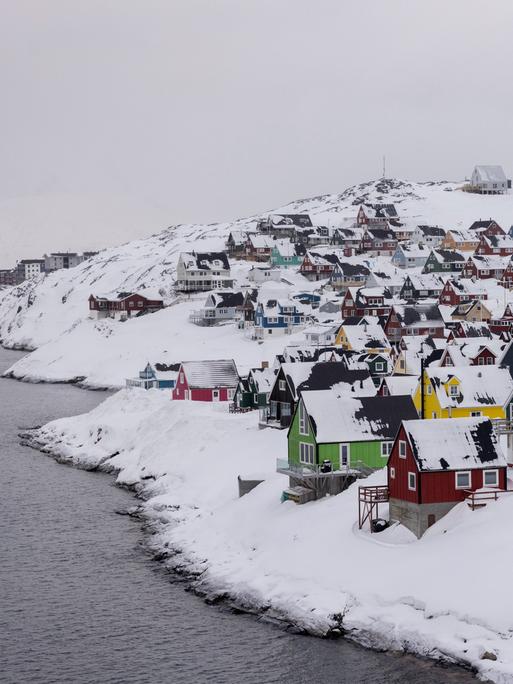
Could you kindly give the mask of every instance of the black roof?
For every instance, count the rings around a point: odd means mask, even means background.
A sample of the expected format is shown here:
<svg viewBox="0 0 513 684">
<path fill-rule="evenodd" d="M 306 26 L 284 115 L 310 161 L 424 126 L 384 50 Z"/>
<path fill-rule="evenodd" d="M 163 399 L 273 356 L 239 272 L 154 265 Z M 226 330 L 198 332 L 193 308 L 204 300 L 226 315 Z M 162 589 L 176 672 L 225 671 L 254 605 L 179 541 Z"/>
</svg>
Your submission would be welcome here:
<svg viewBox="0 0 513 684">
<path fill-rule="evenodd" d="M 444 229 L 437 226 L 419 225 L 418 228 L 421 229 L 425 236 L 426 235 L 444 237 L 445 233 Z"/>
<path fill-rule="evenodd" d="M 482 220 L 474 221 L 470 227 L 469 229 L 472 230 L 476 230 L 488 228 L 492 223 L 498 223 L 491 218 L 487 220 Z"/>
<path fill-rule="evenodd" d="M 458 252 L 453 250 L 437 249 L 433 251 L 435 251 L 442 259 L 445 262 L 465 261 L 466 257 Z"/>
<path fill-rule="evenodd" d="M 339 266 L 342 272 L 345 276 L 362 275 L 370 275 L 370 270 L 365 266 L 361 264 L 352 264 L 348 262 L 344 261 L 339 261 Z"/>
<path fill-rule="evenodd" d="M 387 396 L 357 397 L 362 404 L 361 410 L 355 413 L 355 418 L 361 418 L 369 421 L 373 433 L 384 439 L 394 440 L 401 424 L 402 420 L 409 420 L 418 419 L 418 413 L 410 395 L 391 395 Z M 375 433 L 372 427 L 375 426 Z"/>
<path fill-rule="evenodd" d="M 387 240 L 394 240 L 395 236 L 393 232 L 384 228 L 367 227 L 367 232 L 371 234 L 374 238 L 378 239 Z"/>
<path fill-rule="evenodd" d="M 444 321 L 437 305 L 432 304 L 426 305 L 417 304 L 414 306 L 404 306 L 404 316 L 396 311 L 398 318 L 406 325 L 410 325 L 413 323 L 421 322 L 423 320 L 422 316 L 424 316 L 426 323 L 434 321 Z"/>
<path fill-rule="evenodd" d="M 313 366 L 309 377 L 301 383 L 297 388 L 296 393 L 300 395 L 301 391 L 330 389 L 335 385 L 340 383 L 353 384 L 358 382 L 362 383 L 370 377 L 370 373 L 368 369 L 362 370 L 347 369 L 344 363 L 337 362 L 320 362 Z M 287 378 L 293 389 L 293 384 L 291 378 Z"/>
<path fill-rule="evenodd" d="M 193 252 L 193 254 L 196 258 L 197 269 L 210 270 L 220 268 L 219 266 L 213 266 L 212 262 L 217 261 L 222 261 L 222 268 L 229 271 L 230 267 L 227 254 L 224 252 L 209 252 L 203 253 Z"/>
<path fill-rule="evenodd" d="M 221 299 L 216 305 L 216 308 L 231 307 L 237 307 L 242 305 L 244 301 L 244 294 L 241 292 L 216 292 L 215 296 Z"/>
<path fill-rule="evenodd" d="M 170 371 L 178 372 L 181 364 L 179 363 L 169 364 L 159 363 L 155 363 L 154 365 L 156 370 L 161 372 L 165 372 Z"/>
<path fill-rule="evenodd" d="M 274 217 L 273 221 L 275 225 L 289 225 L 291 224 L 303 227 L 313 227 L 313 225 L 310 216 L 307 214 L 284 214 L 279 213 L 271 215 Z M 276 221 L 276 217 L 280 216 L 282 220 Z"/>
</svg>

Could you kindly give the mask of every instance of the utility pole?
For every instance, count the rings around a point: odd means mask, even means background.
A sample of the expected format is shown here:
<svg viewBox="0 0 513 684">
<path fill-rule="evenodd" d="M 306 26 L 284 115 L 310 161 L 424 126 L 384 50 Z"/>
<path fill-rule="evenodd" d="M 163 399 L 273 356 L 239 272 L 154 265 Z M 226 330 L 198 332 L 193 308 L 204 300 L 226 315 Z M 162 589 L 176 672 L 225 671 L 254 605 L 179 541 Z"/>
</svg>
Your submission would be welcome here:
<svg viewBox="0 0 513 684">
<path fill-rule="evenodd" d="M 424 381 L 424 371 L 425 367 L 424 356 L 424 352 L 423 345 L 421 345 L 421 377 L 420 381 L 421 389 L 421 419 L 425 419 L 425 402 Z"/>
<path fill-rule="evenodd" d="M 386 157 L 384 154 L 383 159 L 383 176 L 381 177 L 385 178 L 386 176 Z"/>
</svg>

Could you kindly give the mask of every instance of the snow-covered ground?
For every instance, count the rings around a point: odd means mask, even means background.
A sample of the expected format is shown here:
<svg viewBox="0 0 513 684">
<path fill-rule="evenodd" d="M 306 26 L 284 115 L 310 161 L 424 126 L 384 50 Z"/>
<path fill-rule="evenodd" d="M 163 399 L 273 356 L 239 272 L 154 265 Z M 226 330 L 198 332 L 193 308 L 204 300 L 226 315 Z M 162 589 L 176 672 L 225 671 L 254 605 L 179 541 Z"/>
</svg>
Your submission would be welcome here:
<svg viewBox="0 0 513 684">
<path fill-rule="evenodd" d="M 149 237 L 104 250 L 96 257 L 73 269 L 60 271 L 28 281 L 18 287 L 0 290 L 0 340 L 5 346 L 39 350 L 13 368 L 15 376 L 28 379 L 69 380 L 85 377 L 85 384 L 105 386 L 123 384 L 125 377 L 134 375 L 147 360 L 176 362 L 193 358 L 233 357 L 242 369 L 270 357 L 281 344 L 274 341 L 261 347 L 246 340 L 230 326 L 225 330 L 199 328 L 187 322 L 188 311 L 201 307 L 203 297 L 177 305 L 147 319 L 142 318 L 126 323 L 112 322 L 97 324 L 88 320 L 87 300 L 90 294 L 138 290 L 158 291 L 168 305 L 174 301 L 173 284 L 179 251 L 222 249 L 229 230 L 254 228 L 257 220 L 253 217 L 223 224 L 173 226 Z M 353 187 L 340 194 L 295 201 L 274 211 L 310 212 L 315 222 L 335 226 L 355 219 L 357 201 L 393 202 L 404 222 L 437 224 L 447 227 L 466 227 L 477 219 L 492 216 L 507 230 L 513 218 L 513 193 L 502 196 L 479 196 L 461 192 L 455 183 L 415 183 L 393 180 L 381 180 Z M 251 263 L 234 263 L 235 287 L 247 285 L 247 273 Z M 290 270 L 284 275 L 291 281 L 290 290 L 316 287 Z M 134 213 L 138 221 L 141 213 Z"/>
<path fill-rule="evenodd" d="M 250 606 L 287 620 L 317 635 L 336 627 L 365 644 L 382 649 L 402 649 L 433 657 L 444 657 L 474 666 L 482 677 L 498 682 L 513 682 L 513 614 L 509 591 L 509 569 L 513 563 L 511 524 L 513 498 L 510 494 L 474 513 L 462 503 L 418 540 L 398 525 L 374 536 L 357 528 L 357 490 L 354 486 L 341 495 L 300 506 L 279 500 L 287 479 L 275 472 L 275 459 L 286 454 L 286 431 L 258 430 L 256 413 L 231 415 L 224 406 L 171 401 L 166 391 L 121 390 L 86 415 L 54 421 L 34 433 L 35 444 L 58 458 L 83 467 L 117 471 L 117 483 L 134 486 L 143 499 L 142 514 L 154 522 L 157 532 L 152 541 L 171 565 L 192 574 L 195 586 L 209 594 L 228 595 L 243 606 Z M 237 475 L 265 478 L 265 482 L 241 499 L 237 498 Z M 372 475 L 365 484 L 381 484 L 385 478 L 383 470 Z"/>
</svg>

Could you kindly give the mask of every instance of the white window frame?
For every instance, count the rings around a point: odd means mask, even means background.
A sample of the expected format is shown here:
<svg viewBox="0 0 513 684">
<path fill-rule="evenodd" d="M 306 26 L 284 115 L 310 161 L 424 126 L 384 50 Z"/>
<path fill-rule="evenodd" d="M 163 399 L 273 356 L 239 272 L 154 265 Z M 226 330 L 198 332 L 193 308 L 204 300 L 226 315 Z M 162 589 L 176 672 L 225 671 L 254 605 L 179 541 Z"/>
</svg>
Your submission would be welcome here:
<svg viewBox="0 0 513 684">
<path fill-rule="evenodd" d="M 417 489 L 416 483 L 417 483 L 416 473 L 414 472 L 408 472 L 408 490 L 411 491 L 416 491 Z M 412 483 L 413 481 L 413 485 L 412 487 Z"/>
<path fill-rule="evenodd" d="M 303 442 L 299 442 L 299 459 L 301 463 L 308 465 L 315 465 L 315 448 L 313 444 Z"/>
<path fill-rule="evenodd" d="M 382 442 L 381 443 L 381 455 L 382 457 L 386 457 L 390 456 L 392 449 L 393 445 L 393 441 L 384 441 Z"/>
<path fill-rule="evenodd" d="M 377 372 L 381 372 L 384 371 L 384 362 L 380 362 L 376 361 L 375 365 L 375 369 Z"/>
<path fill-rule="evenodd" d="M 308 415 L 306 409 L 302 400 L 300 400 L 299 405 L 299 431 L 300 435 L 307 436 L 309 435 L 309 428 Z"/>
<path fill-rule="evenodd" d="M 406 441 L 404 440 L 399 440 L 399 447 L 398 449 L 400 458 L 405 459 L 407 458 L 407 454 Z M 404 446 L 404 453 L 402 453 L 403 448 Z"/>
<path fill-rule="evenodd" d="M 278 386 L 279 391 L 286 391 L 286 381 L 281 379 L 277 382 L 279 383 Z"/>
<path fill-rule="evenodd" d="M 470 469 L 469 471 L 456 471 L 455 474 L 455 489 L 457 490 L 461 490 L 470 489 L 472 484 L 472 477 Z M 459 485 L 458 482 L 458 476 L 460 476 L 461 475 L 467 475 L 468 477 L 468 484 L 463 485 Z"/>
<path fill-rule="evenodd" d="M 340 465 L 343 466 L 349 466 L 350 464 L 350 444 L 348 443 L 341 443 L 339 446 L 339 453 Z M 346 450 L 346 454 L 344 458 L 345 458 L 346 462 L 344 464 L 343 459 L 343 448 L 347 449 Z"/>
<path fill-rule="evenodd" d="M 450 397 L 454 397 L 459 395 L 459 389 L 458 385 L 454 385 L 452 383 L 449 387 L 449 393 Z"/>
<path fill-rule="evenodd" d="M 391 479 L 395 479 L 395 467 L 391 467 L 390 470 L 390 477 Z"/>
<path fill-rule="evenodd" d="M 498 487 L 499 485 L 499 473 L 497 469 L 486 469 L 488 470 L 483 470 L 483 487 Z M 493 483 L 486 483 L 485 479 L 487 474 L 494 474 L 495 476 L 495 482 Z"/>
</svg>

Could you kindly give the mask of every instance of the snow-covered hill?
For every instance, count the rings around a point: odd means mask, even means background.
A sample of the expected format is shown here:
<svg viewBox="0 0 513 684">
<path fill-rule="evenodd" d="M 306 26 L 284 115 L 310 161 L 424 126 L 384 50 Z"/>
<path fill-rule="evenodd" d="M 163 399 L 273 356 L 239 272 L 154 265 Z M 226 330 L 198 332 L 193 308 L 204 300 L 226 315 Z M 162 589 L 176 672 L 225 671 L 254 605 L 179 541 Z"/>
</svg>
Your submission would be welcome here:
<svg viewBox="0 0 513 684">
<path fill-rule="evenodd" d="M 39 350 L 16 365 L 16 375 L 34 379 L 65 380 L 80 377 L 95 385 L 119 384 L 126 375 L 137 371 L 138 365 L 149 360 L 233 356 L 244 365 L 255 364 L 275 353 L 277 341 L 260 346 L 229 333 L 234 328 L 214 329 L 199 328 L 187 322 L 188 311 L 199 307 L 204 297 L 173 306 L 148 318 L 141 318 L 125 323 L 107 321 L 95 322 L 88 319 L 87 297 L 92 293 L 151 289 L 159 291 L 168 304 L 172 302 L 176 262 L 180 251 L 194 249 L 199 251 L 222 248 L 230 229 L 255 227 L 257 216 L 228 223 L 174 226 L 149 237 L 104 250 L 96 257 L 69 271 L 60 271 L 0 292 L 0 339 L 4 345 Z M 445 182 L 417 183 L 396 180 L 382 179 L 352 187 L 340 194 L 297 200 L 275 210 L 279 212 L 309 212 L 317 223 L 335 225 L 354 219 L 356 211 L 355 205 L 363 201 L 393 202 L 405 222 L 437 224 L 447 227 L 468 227 L 475 219 L 493 217 L 506 229 L 513 223 L 513 195 L 481 196 L 462 193 L 461 184 Z M 234 264 L 234 273 L 238 285 L 245 282 L 248 264 Z"/>
</svg>

